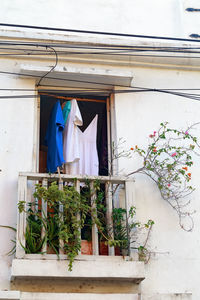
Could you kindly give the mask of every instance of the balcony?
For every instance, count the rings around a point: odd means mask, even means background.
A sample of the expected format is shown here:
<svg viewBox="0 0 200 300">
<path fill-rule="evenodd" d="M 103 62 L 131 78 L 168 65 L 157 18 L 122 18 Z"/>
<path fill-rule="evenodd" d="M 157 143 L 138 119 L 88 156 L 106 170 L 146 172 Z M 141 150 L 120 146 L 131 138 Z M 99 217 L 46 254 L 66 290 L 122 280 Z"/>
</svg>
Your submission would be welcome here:
<svg viewBox="0 0 200 300">
<path fill-rule="evenodd" d="M 136 253 L 131 251 L 129 246 L 125 255 L 116 255 L 116 248 L 112 245 L 108 246 L 106 255 L 101 253 L 100 244 L 100 236 L 97 224 L 91 220 L 91 237 L 92 251 L 91 255 L 84 255 L 81 250 L 75 258 L 73 265 L 72 272 L 67 269 L 68 258 L 62 240 L 57 241 L 59 244 L 58 253 L 49 250 L 48 242 L 44 242 L 39 253 L 27 253 L 26 248 L 27 243 L 26 238 L 26 232 L 28 219 L 27 216 L 27 211 L 34 199 L 33 195 L 35 188 L 35 184 L 40 183 L 42 187 L 47 188 L 52 182 L 56 182 L 58 189 L 62 191 L 67 186 L 74 186 L 75 190 L 80 194 L 85 184 L 86 180 L 90 190 L 94 190 L 96 180 L 104 192 L 104 198 L 106 226 L 111 226 L 113 221 L 112 219 L 113 207 L 120 207 L 128 209 L 133 205 L 133 181 L 123 177 L 107 177 L 109 176 L 87 177 L 77 176 L 75 179 L 68 175 L 29 173 L 20 173 L 18 185 L 18 199 L 19 203 L 24 203 L 25 210 L 18 214 L 17 225 L 16 250 L 16 256 L 12 263 L 11 280 L 21 279 L 57 279 L 72 280 L 76 279 L 87 280 L 120 280 L 138 283 L 144 279 L 144 263 L 138 261 Z M 38 199 L 36 210 L 40 211 L 41 215 L 47 216 L 49 213 L 49 208 L 44 199 Z M 89 204 L 93 212 L 97 211 L 97 207 L 96 200 L 97 196 L 96 191 L 90 194 Z M 59 212 L 63 211 L 63 205 L 59 202 L 58 207 Z M 41 237 L 44 235 L 45 227 L 45 223 L 41 230 Z M 77 213 L 77 220 L 81 216 Z M 111 234 L 114 240 L 114 234 L 112 231 Z"/>
</svg>

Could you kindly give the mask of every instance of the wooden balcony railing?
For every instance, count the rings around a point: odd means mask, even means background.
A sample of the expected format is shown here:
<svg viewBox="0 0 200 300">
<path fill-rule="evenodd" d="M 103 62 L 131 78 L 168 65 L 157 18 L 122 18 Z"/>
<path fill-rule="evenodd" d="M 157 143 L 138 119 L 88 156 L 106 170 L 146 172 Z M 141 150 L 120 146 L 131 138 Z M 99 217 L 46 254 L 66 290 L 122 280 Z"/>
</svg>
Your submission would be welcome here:
<svg viewBox="0 0 200 300">
<path fill-rule="evenodd" d="M 127 179 L 126 177 L 104 176 L 95 177 L 89 176 L 87 178 L 90 188 L 92 188 L 96 180 L 102 185 L 104 186 L 105 193 L 106 219 L 107 224 L 112 224 L 112 212 L 114 207 L 119 207 L 126 208 L 127 211 L 134 204 L 133 193 L 133 180 Z M 26 209 L 33 200 L 33 195 L 36 183 L 40 183 L 44 187 L 48 187 L 51 182 L 57 182 L 60 190 L 62 190 L 64 185 L 75 182 L 75 189 L 80 193 L 81 187 L 86 180 L 86 176 L 76 176 L 76 182 L 73 177 L 69 175 L 30 173 L 19 173 L 18 190 L 18 202 L 24 201 Z M 25 258 L 36 257 L 35 254 L 26 253 L 26 242 L 27 214 L 23 210 L 21 213 L 18 213 L 17 226 L 16 251 L 16 258 Z M 92 241 L 92 255 L 99 256 L 99 238 L 98 229 L 95 223 L 92 223 L 91 235 Z M 47 254 L 47 246 L 45 243 L 42 249 L 43 256 L 53 258 L 58 256 L 50 254 Z M 46 203 L 42 200 L 40 204 L 42 213 L 47 214 L 48 209 Z M 108 249 L 108 256 L 115 256 L 114 246 L 110 246 Z M 59 250 L 60 258 L 66 257 L 60 245 Z M 91 205 L 95 210 L 95 201 L 91 196 Z M 43 235 L 43 228 L 41 231 L 41 235 Z M 115 193 L 112 193 L 114 189 Z"/>
</svg>

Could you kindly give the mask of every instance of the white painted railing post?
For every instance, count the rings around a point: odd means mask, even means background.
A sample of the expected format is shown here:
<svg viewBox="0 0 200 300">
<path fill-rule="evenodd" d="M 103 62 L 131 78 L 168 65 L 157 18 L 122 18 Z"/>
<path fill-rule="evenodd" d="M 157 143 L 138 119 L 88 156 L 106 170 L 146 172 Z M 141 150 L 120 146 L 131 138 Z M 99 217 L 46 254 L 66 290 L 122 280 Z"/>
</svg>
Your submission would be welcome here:
<svg viewBox="0 0 200 300">
<path fill-rule="evenodd" d="M 114 240 L 113 225 L 112 215 L 113 207 L 113 193 L 112 189 L 111 182 L 106 182 L 105 186 L 106 200 L 106 217 L 107 229 L 112 240 Z M 108 252 L 109 256 L 114 256 L 115 254 L 114 247 L 108 246 Z"/>
<path fill-rule="evenodd" d="M 75 182 L 75 187 L 76 191 L 80 194 L 80 182 L 81 181 L 77 180 Z M 80 217 L 80 213 L 77 213 L 77 220 L 80 221 L 81 215 Z M 81 228 L 79 232 L 80 234 L 80 238 L 81 236 Z M 79 256 L 81 253 L 81 249 L 79 252 Z"/>
<path fill-rule="evenodd" d="M 44 199 L 40 199 L 42 200 L 41 207 L 41 213 L 43 220 L 46 218 L 47 218 L 47 202 L 44 201 Z M 42 186 L 47 189 L 48 187 L 48 182 L 47 178 L 44 178 L 42 181 Z M 46 253 L 47 251 L 47 244 L 46 241 L 43 245 L 42 250 L 43 253 Z M 45 229 L 43 225 L 41 233 L 41 237 L 42 239 L 44 238 L 46 233 L 45 234 Z"/>
<path fill-rule="evenodd" d="M 132 206 L 134 206 L 134 181 L 132 180 L 129 180 L 125 181 L 125 203 L 127 214 L 128 214 L 131 207 Z M 129 245 L 128 253 L 129 257 L 131 255 L 130 242 L 130 237 L 128 233 Z M 127 225 L 128 227 L 128 224 Z"/>
<path fill-rule="evenodd" d="M 91 199 L 91 207 L 94 212 L 92 230 L 92 241 L 93 255 L 99 255 L 99 245 L 98 228 L 94 221 L 97 213 L 96 201 L 97 195 L 94 184 L 96 179 L 102 184 L 105 184 L 106 217 L 106 222 L 108 227 L 110 239 L 114 239 L 112 214 L 114 205 L 113 202 L 117 202 L 117 207 L 123 201 L 125 205 L 121 205 L 129 211 L 130 207 L 134 205 L 134 188 L 133 181 L 124 177 L 110 176 L 112 177 L 104 176 L 95 177 L 93 176 L 87 176 L 90 183 Z M 31 181 L 35 182 L 36 181 L 42 182 L 42 186 L 48 188 L 48 182 L 54 180 L 58 182 L 60 191 L 64 189 L 63 180 L 65 184 L 68 182 L 74 182 L 74 178 L 69 175 L 63 174 L 62 175 L 56 174 L 52 175 L 39 173 L 20 173 L 18 185 L 18 201 L 25 201 L 25 210 L 27 211 L 27 206 L 28 202 L 31 202 L 32 194 L 32 190 L 29 196 L 28 186 L 27 182 Z M 23 211 L 20 215 L 18 212 L 16 247 L 16 257 L 21 258 L 26 257 L 25 252 L 26 242 L 25 237 L 27 222 L 27 214 Z M 74 185 L 77 192 L 80 193 L 80 182 L 84 182 L 84 176 L 77 176 Z M 42 198 L 41 200 L 42 211 L 41 213 L 43 217 L 47 217 L 48 211 L 47 203 Z M 118 189 L 122 183 L 125 187 L 125 198 L 124 193 L 118 194 Z M 64 243 L 60 239 L 60 248 L 59 253 L 64 255 Z M 114 247 L 109 247 L 109 255 L 113 257 L 115 251 Z M 63 207 L 61 203 L 59 205 L 60 215 L 62 215 Z M 47 246 L 46 243 L 42 249 L 42 252 L 47 252 Z M 43 227 L 41 235 L 43 239 L 46 233 Z M 77 212 L 77 219 L 80 220 L 80 214 Z M 132 254 L 129 250 L 129 255 Z"/>
<path fill-rule="evenodd" d="M 99 251 L 98 234 L 98 230 L 97 226 L 93 221 L 92 230 L 92 247 L 93 255 L 99 255 Z M 94 189 L 94 183 L 95 182 L 91 181 L 90 186 L 90 191 L 92 195 L 91 196 L 91 204 L 92 210 L 95 210 L 97 214 L 96 207 L 96 202 L 95 204 L 96 197 L 96 193 Z"/>
<path fill-rule="evenodd" d="M 64 254 L 64 244 L 63 240 L 60 239 L 59 242 L 60 247 L 59 248 L 59 252 L 60 256 L 62 254 Z M 63 181 L 60 177 L 58 184 L 59 186 L 59 190 L 63 191 Z M 63 206 L 60 202 L 59 204 L 59 210 L 61 215 L 62 213 L 62 221 L 63 219 Z"/>
<path fill-rule="evenodd" d="M 20 213 L 18 209 L 17 221 L 17 225 L 16 242 L 16 257 L 19 258 L 23 258 L 25 254 L 25 251 L 23 247 L 27 246 L 26 245 L 25 237 L 26 227 L 26 212 L 24 212 L 24 211 Z M 25 176 L 19 175 L 18 182 L 18 203 L 21 201 L 23 201 L 25 210 L 27 210 L 27 177 Z"/>
</svg>

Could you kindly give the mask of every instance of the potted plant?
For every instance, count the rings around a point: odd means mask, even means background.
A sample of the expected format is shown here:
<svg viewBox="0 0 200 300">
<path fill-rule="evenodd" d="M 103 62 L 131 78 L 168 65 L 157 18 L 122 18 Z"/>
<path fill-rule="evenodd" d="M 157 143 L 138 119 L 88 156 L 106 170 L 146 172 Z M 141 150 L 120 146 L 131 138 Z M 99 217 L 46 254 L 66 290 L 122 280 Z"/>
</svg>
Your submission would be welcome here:
<svg viewBox="0 0 200 300">
<path fill-rule="evenodd" d="M 96 209 L 93 208 L 89 200 L 94 195 L 92 190 L 85 192 L 78 193 L 72 185 L 65 185 L 61 191 L 59 188 L 57 182 L 53 182 L 46 188 L 37 183 L 33 196 L 35 200 L 31 203 L 29 209 L 25 211 L 24 202 L 19 202 L 18 206 L 19 212 L 26 211 L 27 217 L 27 225 L 25 235 L 26 244 L 23 246 L 26 253 L 43 253 L 44 246 L 46 243 L 47 253 L 55 253 L 59 256 L 60 247 L 66 254 L 70 264 L 68 268 L 71 272 L 73 262 L 75 258 L 80 252 L 83 254 L 92 254 L 91 230 L 91 226 L 95 223 L 98 228 L 100 244 L 100 255 L 108 255 L 108 245 L 115 247 L 116 255 L 128 255 L 134 241 L 132 233 L 141 226 L 141 223 L 134 221 L 135 213 L 135 207 L 131 207 L 128 212 L 122 208 L 114 208 L 112 215 L 113 227 L 109 228 L 106 223 L 106 219 L 105 194 L 97 187 L 95 187 L 96 199 Z M 41 199 L 46 203 L 48 208 L 47 213 L 43 211 L 41 205 L 38 205 Z M 145 224 L 145 228 L 150 228 L 153 224 L 153 220 L 152 223 Z M 134 248 L 139 250 L 139 246 L 135 244 Z M 146 250 L 146 240 L 145 245 L 140 245 Z"/>
<path fill-rule="evenodd" d="M 47 205 L 50 209 L 50 213 L 46 213 L 37 209 L 38 208 L 25 211 L 24 205 L 24 203 L 19 203 L 20 212 L 24 211 L 27 213 L 27 226 L 25 236 L 26 242 L 25 251 L 28 253 L 41 253 L 42 247 L 45 243 L 59 255 L 59 249 L 61 248 L 60 241 L 62 241 L 64 253 L 65 252 L 69 260 L 69 270 L 72 271 L 72 264 L 75 258 L 81 250 L 81 230 L 84 225 L 86 217 L 90 211 L 90 207 L 87 202 L 87 198 L 82 195 L 75 190 L 74 186 L 69 185 L 63 187 L 63 190 L 59 190 L 58 184 L 54 181 L 47 189 L 39 184 L 36 185 L 34 194 L 33 195 L 36 203 L 40 199 L 47 203 Z M 30 249 L 29 244 L 29 239 L 31 243 L 37 240 L 41 242 L 36 249 Z M 39 222 L 37 234 L 33 229 L 36 224 L 36 220 Z M 43 235 L 41 238 L 41 229 L 43 226 Z M 77 219 L 78 213 L 80 217 Z M 33 201 L 32 205 L 34 205 Z"/>
<path fill-rule="evenodd" d="M 116 246 L 115 247 L 115 255 L 124 255 L 122 256 L 128 255 L 129 243 L 128 234 L 128 230 L 126 220 L 126 216 L 127 212 L 126 209 L 120 208 L 114 208 L 113 211 L 112 216 L 113 224 L 113 228 L 114 238 L 117 242 Z"/>
<path fill-rule="evenodd" d="M 81 231 L 81 254 L 84 255 L 92 255 L 93 253 L 92 242 L 92 238 L 91 221 L 91 216 L 87 215 L 85 221 L 84 226 Z"/>
<path fill-rule="evenodd" d="M 138 252 L 139 259 L 143 261 L 148 261 L 150 252 L 147 248 L 151 230 L 155 221 L 149 220 L 144 224 L 135 220 L 136 216 L 136 209 L 133 205 L 128 211 L 123 208 L 114 208 L 112 213 L 112 217 L 113 225 L 109 230 L 108 228 L 107 244 L 115 247 L 115 255 L 120 255 L 125 256 L 130 255 L 131 248 Z M 144 240 L 139 240 L 140 234 L 141 232 Z M 111 231 L 114 235 L 114 239 L 110 238 L 111 234 L 110 233 Z"/>
</svg>

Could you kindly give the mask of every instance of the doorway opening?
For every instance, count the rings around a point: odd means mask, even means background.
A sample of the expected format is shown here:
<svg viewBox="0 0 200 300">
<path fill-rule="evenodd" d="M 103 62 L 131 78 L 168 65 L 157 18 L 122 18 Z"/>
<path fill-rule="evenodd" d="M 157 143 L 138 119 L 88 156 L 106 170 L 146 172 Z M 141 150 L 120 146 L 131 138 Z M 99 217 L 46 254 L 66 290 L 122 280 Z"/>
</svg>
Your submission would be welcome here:
<svg viewBox="0 0 200 300">
<path fill-rule="evenodd" d="M 45 143 L 45 137 L 50 116 L 53 107 L 56 102 L 60 101 L 61 106 L 67 100 L 76 99 L 82 116 L 83 122 L 83 126 L 80 126 L 81 131 L 85 130 L 97 114 L 98 115 L 97 132 L 97 136 L 96 141 L 99 163 L 99 170 L 98 175 L 107 176 L 108 174 L 108 136 L 109 136 L 108 132 L 109 128 L 108 119 L 108 104 L 109 98 L 105 96 L 95 96 L 87 95 L 83 97 L 73 95 L 73 97 L 65 93 L 61 94 L 54 94 L 40 95 L 40 128 L 39 151 L 39 173 L 47 173 L 47 147 Z"/>
</svg>

